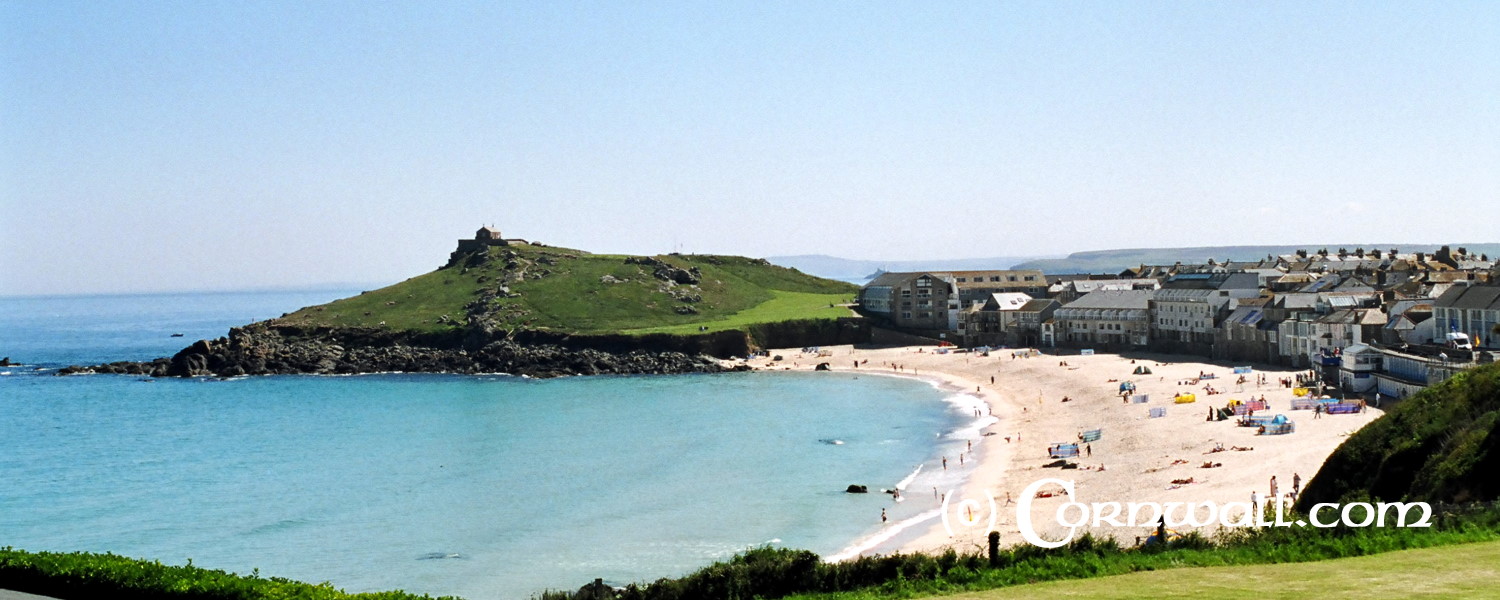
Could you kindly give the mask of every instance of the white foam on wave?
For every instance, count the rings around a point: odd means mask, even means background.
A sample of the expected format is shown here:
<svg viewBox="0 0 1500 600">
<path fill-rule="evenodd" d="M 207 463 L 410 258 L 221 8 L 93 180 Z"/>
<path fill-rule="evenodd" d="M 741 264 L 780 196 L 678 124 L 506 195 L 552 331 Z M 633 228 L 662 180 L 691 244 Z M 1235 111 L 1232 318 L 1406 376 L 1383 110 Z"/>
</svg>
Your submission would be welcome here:
<svg viewBox="0 0 1500 600">
<path fill-rule="evenodd" d="M 914 471 L 895 485 L 895 489 L 904 491 L 915 479 L 925 466 L 925 464 L 918 464 Z"/>
<path fill-rule="evenodd" d="M 941 508 L 927 511 L 889 526 L 877 533 L 858 541 L 835 554 L 824 558 L 824 562 L 841 562 L 855 558 L 889 540 L 910 528 L 939 517 L 941 513 Z"/>
</svg>

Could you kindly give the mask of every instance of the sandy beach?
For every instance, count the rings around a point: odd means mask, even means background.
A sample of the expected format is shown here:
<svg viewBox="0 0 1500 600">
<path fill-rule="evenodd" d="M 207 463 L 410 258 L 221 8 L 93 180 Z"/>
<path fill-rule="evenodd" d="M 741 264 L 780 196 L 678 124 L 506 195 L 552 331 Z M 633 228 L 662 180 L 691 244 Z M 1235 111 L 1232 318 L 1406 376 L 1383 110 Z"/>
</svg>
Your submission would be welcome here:
<svg viewBox="0 0 1500 600">
<path fill-rule="evenodd" d="M 983 549 L 988 530 L 989 498 L 993 498 L 1002 545 L 1023 543 L 1016 521 L 1022 490 L 1041 478 L 1055 478 L 1075 482 L 1078 502 L 1095 502 L 1250 502 L 1252 492 L 1265 499 L 1275 475 L 1282 497 L 1291 492 L 1296 475 L 1305 484 L 1346 437 L 1383 413 L 1373 407 L 1360 414 L 1315 416 L 1312 410 L 1291 411 L 1294 390 L 1278 382 L 1305 372 L 1256 364 L 1246 383 L 1237 386 L 1233 366 L 1193 357 L 1142 353 L 1016 357 L 1014 349 L 994 350 L 987 357 L 969 353 L 936 353 L 933 347 L 858 349 L 847 345 L 821 348 L 832 355 L 820 357 L 789 348 L 770 352 L 784 360 L 756 359 L 749 364 L 765 370 L 811 370 L 821 361 L 838 371 L 893 374 L 937 380 L 955 392 L 979 396 L 999 420 L 973 437 L 973 452 L 960 461 L 949 455 L 947 468 L 967 470 L 966 483 L 949 494 L 948 525 L 936 517 L 943 502 L 917 493 L 908 497 L 932 504 L 927 520 L 861 553 Z M 1270 407 L 1257 415 L 1284 414 L 1297 424 L 1294 434 L 1258 436 L 1256 428 L 1237 426 L 1235 420 L 1207 421 L 1209 408 L 1264 397 Z M 1053 517 L 1058 506 L 1067 501 L 1056 484 L 1040 488 L 1056 495 L 1032 499 L 1033 528 L 1049 541 L 1068 536 Z M 1050 468 L 1049 445 L 1078 442 L 1081 431 L 1102 429 L 1100 439 L 1081 445 L 1074 469 Z M 1152 528 L 1104 526 L 1079 528 L 1130 545 Z M 1119 391 L 1121 381 L 1135 383 L 1135 394 L 1149 397 L 1146 403 L 1124 403 Z M 1195 403 L 1173 403 L 1176 394 L 1197 394 Z M 1164 417 L 1149 418 L 1150 408 L 1166 408 Z M 1151 369 L 1151 375 L 1133 374 L 1137 366 Z M 962 520 L 971 518 L 979 522 L 966 527 Z M 1223 393 L 1206 394 L 1205 385 Z M 1199 380 L 1200 373 L 1217 376 Z M 1192 528 L 1174 527 L 1183 534 Z"/>
</svg>

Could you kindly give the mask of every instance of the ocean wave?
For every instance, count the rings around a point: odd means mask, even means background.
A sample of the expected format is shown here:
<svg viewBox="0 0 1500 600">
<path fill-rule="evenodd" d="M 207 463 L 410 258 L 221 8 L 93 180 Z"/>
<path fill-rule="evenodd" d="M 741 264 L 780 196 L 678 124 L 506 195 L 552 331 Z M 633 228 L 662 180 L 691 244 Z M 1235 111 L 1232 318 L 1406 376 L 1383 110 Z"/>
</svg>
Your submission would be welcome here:
<svg viewBox="0 0 1500 600">
<path fill-rule="evenodd" d="M 841 562 L 855 558 L 868 551 L 893 538 L 908 529 L 941 516 L 942 508 L 930 510 L 891 525 L 874 534 L 862 539 L 832 555 L 824 558 L 824 562 Z"/>
<path fill-rule="evenodd" d="M 926 464 L 919 464 L 910 474 L 895 485 L 895 489 L 904 491 L 916 478 L 923 469 Z"/>
</svg>

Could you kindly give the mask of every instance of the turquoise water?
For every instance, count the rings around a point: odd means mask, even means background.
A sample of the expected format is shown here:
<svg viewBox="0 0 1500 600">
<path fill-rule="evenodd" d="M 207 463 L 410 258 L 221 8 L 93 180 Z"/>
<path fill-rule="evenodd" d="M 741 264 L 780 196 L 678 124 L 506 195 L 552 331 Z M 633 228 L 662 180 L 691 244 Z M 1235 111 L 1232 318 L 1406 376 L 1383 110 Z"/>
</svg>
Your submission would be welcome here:
<svg viewBox="0 0 1500 600">
<path fill-rule="evenodd" d="M 541 588 L 574 588 L 598 576 L 617 584 L 677 575 L 755 545 L 775 544 L 830 554 L 878 531 L 881 507 L 898 521 L 918 513 L 917 501 L 894 504 L 886 494 L 845 495 L 849 482 L 888 488 L 937 455 L 966 416 L 925 383 L 893 378 L 822 373 L 572 378 L 540 381 L 500 376 L 392 375 L 173 380 L 112 376 L 55 377 L 13 366 L 0 380 L 0 546 L 34 549 L 107 551 L 173 562 L 331 583 L 352 591 L 395 589 L 478 598 L 524 598 Z M 258 303 L 282 304 L 271 313 L 236 318 L 210 310 L 185 309 L 183 322 L 167 302 L 143 302 L 146 327 L 107 308 L 120 302 L 94 298 L 48 299 L 72 324 L 53 323 L 29 313 L 29 329 L 17 326 L 18 306 L 40 300 L 0 299 L 0 355 L 92 362 L 168 354 L 187 342 L 171 337 L 162 352 L 121 356 L 120 345 L 135 351 L 186 322 L 242 321 L 296 309 L 298 298 L 273 295 L 217 301 L 223 312 L 242 314 Z M 79 346 L 26 337 L 25 331 L 73 332 L 75 327 L 101 335 L 76 334 Z M 188 295 L 177 301 L 216 303 L 210 295 Z"/>
</svg>

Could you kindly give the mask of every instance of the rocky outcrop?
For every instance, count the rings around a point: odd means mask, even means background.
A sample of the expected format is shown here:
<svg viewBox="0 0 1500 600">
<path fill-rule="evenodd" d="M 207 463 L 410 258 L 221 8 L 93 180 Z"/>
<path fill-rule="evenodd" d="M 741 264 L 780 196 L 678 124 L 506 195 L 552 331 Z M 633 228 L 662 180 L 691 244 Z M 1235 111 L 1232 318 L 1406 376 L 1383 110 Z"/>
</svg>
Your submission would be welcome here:
<svg viewBox="0 0 1500 600">
<path fill-rule="evenodd" d="M 693 285 L 700 283 L 702 274 L 698 267 L 692 267 L 688 269 L 679 268 L 659 259 L 652 257 L 629 257 L 624 260 L 625 264 L 635 264 L 653 268 L 651 274 L 654 278 L 664 281 L 682 285 Z"/>
<path fill-rule="evenodd" d="M 504 373 L 542 377 L 609 374 L 663 374 L 717 372 L 724 369 L 710 357 L 677 352 L 638 349 L 616 352 L 591 348 L 572 348 L 559 344 L 524 344 L 502 336 L 465 333 L 457 335 L 417 334 L 357 329 L 317 329 L 281 328 L 258 324 L 232 329 L 227 337 L 195 342 L 169 359 L 135 363 L 124 362 L 90 367 L 69 367 L 58 374 L 109 373 L 191 377 L 284 374 L 345 374 L 385 372 L 482 373 Z"/>
</svg>

